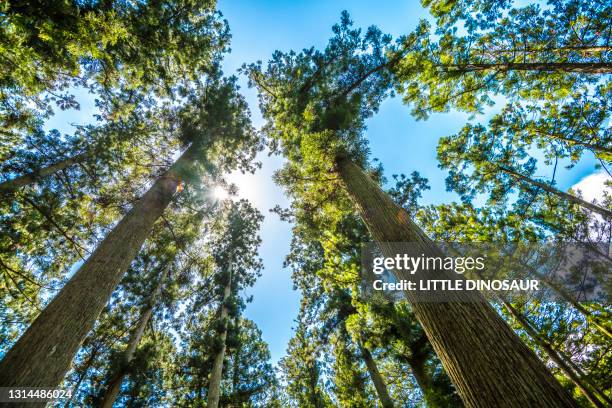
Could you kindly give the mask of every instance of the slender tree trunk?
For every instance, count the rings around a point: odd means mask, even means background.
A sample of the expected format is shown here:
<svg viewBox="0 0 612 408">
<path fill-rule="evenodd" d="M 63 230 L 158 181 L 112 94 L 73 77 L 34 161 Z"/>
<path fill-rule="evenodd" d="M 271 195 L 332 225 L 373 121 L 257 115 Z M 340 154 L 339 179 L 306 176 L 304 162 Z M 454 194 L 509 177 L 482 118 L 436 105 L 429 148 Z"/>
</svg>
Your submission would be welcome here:
<svg viewBox="0 0 612 408">
<path fill-rule="evenodd" d="M 83 367 L 82 372 L 72 390 L 70 398 L 64 403 L 64 408 L 69 408 L 83 380 L 85 379 L 90 368 L 98 354 L 98 347 L 93 348 L 91 353 Z"/>
<path fill-rule="evenodd" d="M 551 194 L 553 194 L 565 200 L 588 209 L 599 214 L 607 219 L 612 219 L 612 211 L 606 209 L 575 196 L 557 189 L 545 183 L 538 181 L 505 167 L 499 165 L 499 169 L 517 180 L 537 187 Z"/>
<path fill-rule="evenodd" d="M 0 362 L 0 386 L 43 387 L 55 387 L 61 382 L 83 340 L 94 324 L 121 278 L 147 238 L 155 222 L 161 215 L 170 202 L 180 184 L 180 177 L 192 164 L 195 147 L 190 147 L 164 175 L 157 179 L 152 186 L 104 239 L 92 254 L 51 302 L 46 307 Z"/>
<path fill-rule="evenodd" d="M 602 321 L 599 317 L 594 315 L 581 304 L 572 296 L 568 293 L 561 286 L 549 279 L 543 277 L 542 280 L 549 286 L 558 293 L 565 300 L 569 303 L 580 313 L 584 316 L 586 320 L 594 325 L 601 333 L 605 335 L 612 341 L 612 333 L 608 327 L 606 322 Z"/>
<path fill-rule="evenodd" d="M 441 66 L 442 70 L 446 72 L 470 72 L 491 70 L 502 71 L 532 71 L 555 72 L 570 72 L 590 74 L 603 74 L 612 73 L 612 63 L 494 63 L 468 64 L 461 64 L 445 65 Z"/>
<path fill-rule="evenodd" d="M 554 52 L 571 52 L 571 51 L 588 53 L 595 52 L 600 52 L 611 51 L 612 47 L 606 46 L 567 46 L 563 47 L 543 48 L 542 49 L 532 48 L 524 48 L 508 49 L 484 51 L 488 53 L 501 54 L 508 53 L 512 54 L 523 53 Z"/>
<path fill-rule="evenodd" d="M 232 375 L 232 397 L 231 399 L 233 407 L 239 407 L 240 399 L 240 394 L 238 388 L 240 380 L 240 373 L 239 369 L 240 365 L 240 355 L 242 347 L 242 342 L 239 343 L 234 352 L 234 367 Z M 236 328 L 240 328 L 240 317 L 241 316 L 237 315 L 234 320 L 234 324 Z"/>
<path fill-rule="evenodd" d="M 69 167 L 82 161 L 88 157 L 89 153 L 83 153 L 57 162 L 45 167 L 37 169 L 28 173 L 0 183 L 0 196 L 8 195 L 14 192 L 18 189 L 27 185 L 34 183 L 39 180 Z"/>
<path fill-rule="evenodd" d="M 221 347 L 214 359 L 213 366 L 208 387 L 207 404 L 207 408 L 217 408 L 219 404 L 220 392 L 220 387 L 223 371 L 223 362 L 225 357 L 227 333 L 228 329 L 228 320 L 229 310 L 227 306 L 227 302 L 231 295 L 232 269 L 230 265 L 229 277 L 224 289 L 220 313 L 220 317 L 223 327 L 220 338 Z"/>
<path fill-rule="evenodd" d="M 433 408 L 437 405 L 432 404 L 429 397 L 433 392 L 432 387 L 432 379 L 427 373 L 425 369 L 425 360 L 421 358 L 407 358 L 408 363 L 410 366 L 413 375 L 417 384 L 421 390 L 428 408 Z"/>
<path fill-rule="evenodd" d="M 539 273 L 537 269 L 523 263 L 522 265 L 528 268 L 541 280 L 548 286 L 554 290 L 561 298 L 567 302 L 579 312 L 582 314 L 587 321 L 595 326 L 595 328 L 612 340 L 612 333 L 607 326 L 606 322 L 601 320 L 600 316 L 595 316 L 592 312 L 588 310 L 569 293 L 567 291 L 563 286 L 544 274 Z"/>
<path fill-rule="evenodd" d="M 524 315 L 519 312 L 508 302 L 504 299 L 500 298 L 502 302 L 511 315 L 516 319 L 534 341 L 537 344 L 543 349 L 550 358 L 559 368 L 594 406 L 600 408 L 604 408 L 608 406 L 598 399 L 595 393 L 601 397 L 605 401 L 610 404 L 612 403 L 605 395 L 592 384 L 583 382 L 584 373 L 579 370 L 575 370 L 572 363 L 568 363 L 569 359 L 554 349 L 547 340 L 543 338 L 529 322 Z"/>
<path fill-rule="evenodd" d="M 394 408 L 393 402 L 388 392 L 387 386 L 378 369 L 375 361 L 369 350 L 364 346 L 360 343 L 359 345 L 360 351 L 363 357 L 369 374 L 371 379 L 374 384 L 378 397 L 381 403 L 381 408 Z"/>
<path fill-rule="evenodd" d="M 565 391 L 534 353 L 518 337 L 481 295 L 475 292 L 445 293 L 446 298 L 454 300 L 443 302 L 433 302 L 418 291 L 406 291 L 406 295 L 434 350 L 437 354 L 467 407 L 494 408 L 512 407 L 521 408 L 535 406 L 542 408 L 576 407 L 576 403 Z M 339 157 L 336 161 L 337 171 L 363 219 L 385 256 L 396 256 L 393 247 L 385 244 L 392 242 L 409 242 L 415 244 L 425 256 L 443 257 L 441 250 L 414 224 L 405 210 L 394 203 L 392 199 L 355 164 L 346 157 Z M 428 271 L 432 279 L 456 280 L 458 275 L 448 271 Z M 414 282 L 415 276 L 397 270 L 397 278 Z"/>
<path fill-rule="evenodd" d="M 105 408 L 112 408 L 113 405 L 119 393 L 121 385 L 125 377 L 128 373 L 137 348 L 144 334 L 146 327 L 150 320 L 158 297 L 161 292 L 162 287 L 168 272 L 168 268 L 165 268 L 162 273 L 157 284 L 148 298 L 139 318 L 136 326 L 131 334 L 128 345 L 121 358 L 121 362 L 117 371 L 111 376 L 106 385 L 104 393 L 101 398 L 100 407 Z"/>
<path fill-rule="evenodd" d="M 538 134 L 562 141 L 566 143 L 571 146 L 576 145 L 592 151 L 593 153 L 598 154 L 612 154 L 612 148 L 604 146 L 597 144 L 590 143 L 579 140 L 564 136 L 560 134 L 554 134 L 543 132 L 536 132 Z"/>
</svg>

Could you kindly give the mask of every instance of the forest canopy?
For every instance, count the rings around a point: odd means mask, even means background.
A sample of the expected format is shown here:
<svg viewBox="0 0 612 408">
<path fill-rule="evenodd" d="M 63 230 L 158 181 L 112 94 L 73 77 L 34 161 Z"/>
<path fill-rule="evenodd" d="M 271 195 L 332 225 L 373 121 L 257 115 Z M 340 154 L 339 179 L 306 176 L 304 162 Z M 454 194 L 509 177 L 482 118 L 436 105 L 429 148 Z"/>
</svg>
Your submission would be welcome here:
<svg viewBox="0 0 612 408">
<path fill-rule="evenodd" d="M 231 49 L 231 33 L 241 30 L 214 0 L 120 1 L 5 1 L 0 7 L 0 406 L 129 407 L 294 407 L 298 408 L 453 407 L 603 407 L 612 406 L 612 327 L 609 304 L 612 230 L 612 43 L 612 3 L 604 0 L 550 0 L 539 2 L 476 0 L 421 0 L 424 17 L 393 36 L 377 26 L 360 27 L 342 10 L 323 44 L 314 37 L 305 48 L 269 50 L 258 62 Z M 366 295 L 362 265 L 365 250 L 374 244 L 382 259 L 394 259 L 394 243 L 410 243 L 422 258 L 448 259 L 449 243 L 506 245 L 556 301 L 528 295 L 487 297 L 476 290 L 460 297 L 438 288 L 441 301 L 432 301 L 420 292 L 403 291 L 398 298 Z M 258 317 L 252 304 L 262 292 L 254 290 L 271 275 L 267 245 L 269 219 L 280 219 L 291 232 L 288 252 L 280 251 L 280 232 L 272 243 L 300 303 L 283 358 L 274 362 L 269 343 L 275 310 Z M 454 123 L 453 132 L 427 134 L 407 129 L 390 140 L 410 139 L 401 164 L 378 158 L 381 135 L 370 127 L 391 102 L 401 107 L 397 123 Z M 542 265 L 561 264 L 561 255 L 533 264 L 534 253 L 520 253 L 517 248 L 570 244 L 600 259 L 592 269 L 578 264 L 560 278 Z M 270 181 L 282 190 L 284 204 L 265 209 L 240 191 L 235 176 L 260 178 L 273 156 L 281 163 Z M 601 179 L 594 198 L 566 185 L 559 174 L 579 181 L 587 167 Z M 415 147 L 427 139 L 437 143 L 431 151 L 445 180 L 416 167 L 425 160 Z M 94 106 L 90 120 L 56 129 L 52 126 L 88 104 Z M 432 268 L 428 280 L 463 279 L 456 272 L 442 266 Z M 411 271 L 380 264 L 395 280 L 415 280 Z M 46 398 L 40 390 L 62 390 L 62 398 Z M 601 301 L 587 301 L 585 293 L 596 289 Z M 241 67 L 233 73 L 227 61 L 239 59 Z M 20 397 L 19 389 L 39 390 Z"/>
</svg>

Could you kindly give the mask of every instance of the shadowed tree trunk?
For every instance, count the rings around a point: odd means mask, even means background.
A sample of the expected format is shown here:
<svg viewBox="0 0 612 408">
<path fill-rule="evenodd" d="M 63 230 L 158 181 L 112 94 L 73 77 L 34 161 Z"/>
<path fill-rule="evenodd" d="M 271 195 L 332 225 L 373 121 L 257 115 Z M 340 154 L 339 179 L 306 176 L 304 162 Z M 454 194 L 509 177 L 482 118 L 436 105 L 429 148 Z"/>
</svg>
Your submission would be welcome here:
<svg viewBox="0 0 612 408">
<path fill-rule="evenodd" d="M 360 343 L 359 346 L 360 351 L 363 357 L 369 374 L 371 379 L 374 384 L 378 397 L 381 403 L 381 408 L 394 408 L 394 405 L 388 391 L 386 384 L 379 371 L 377 367 L 376 363 L 368 349 Z"/>
<path fill-rule="evenodd" d="M 494 407 L 506 407 L 521 408 L 535 406 L 543 408 L 577 407 L 576 403 L 566 392 L 538 358 L 519 338 L 480 294 L 473 292 L 443 293 L 450 301 L 436 302 L 417 291 L 405 291 L 406 295 L 434 350 L 437 354 L 467 407 L 489 408 Z M 337 157 L 336 170 L 343 182 L 347 191 L 355 203 L 360 214 L 385 256 L 395 257 L 394 247 L 384 244 L 391 242 L 413 242 L 425 256 L 444 257 L 440 249 L 411 221 L 407 212 L 394 203 L 392 199 L 355 164 L 346 157 Z M 458 280 L 458 275 L 447 271 L 428 271 L 432 279 Z M 396 271 L 398 279 L 414 281 L 415 277 L 404 271 Z"/>
<path fill-rule="evenodd" d="M 107 382 L 104 393 L 101 398 L 100 407 L 105 408 L 112 408 L 113 405 L 119 393 L 122 382 L 130 370 L 130 365 L 134 357 L 137 348 L 144 334 L 146 327 L 150 320 L 158 297 L 161 292 L 162 287 L 169 270 L 165 268 L 162 273 L 157 284 L 148 298 L 139 318 L 136 326 L 131 334 L 126 350 L 122 354 L 120 364 L 117 371 L 113 374 Z"/>
<path fill-rule="evenodd" d="M 541 336 L 538 332 L 520 312 L 504 299 L 499 297 L 502 302 L 508 311 L 525 330 L 535 343 L 539 345 L 559 368 L 594 406 L 600 408 L 604 408 L 612 403 L 604 394 L 588 381 L 583 381 L 583 377 L 586 380 L 584 373 L 567 358 L 553 348 L 549 342 Z M 598 396 L 608 404 L 605 404 L 599 400 Z"/>
<path fill-rule="evenodd" d="M 84 160 L 88 157 L 88 153 L 83 153 L 57 162 L 45 167 L 37 169 L 28 173 L 0 183 L 0 196 L 11 194 L 20 188 L 36 182 L 41 179 L 49 176 L 59 171 L 67 168 Z"/>
<path fill-rule="evenodd" d="M 521 182 L 535 186 L 551 194 L 553 194 L 565 200 L 588 209 L 599 214 L 607 219 L 612 219 L 612 211 L 606 209 L 575 196 L 557 189 L 545 183 L 533 179 L 503 166 L 499 166 L 500 170 Z"/>
<path fill-rule="evenodd" d="M 231 291 L 232 271 L 230 267 L 228 280 L 225 285 L 223 295 L 220 313 L 220 318 L 223 328 L 220 334 L 220 342 L 221 346 L 214 359 L 213 366 L 210 378 L 207 399 L 207 408 L 217 408 L 219 404 L 220 392 L 220 387 L 223 371 L 223 364 L 225 356 L 226 346 L 226 342 L 228 327 L 228 320 L 229 310 L 227 306 L 227 303 L 231 295 Z"/>
<path fill-rule="evenodd" d="M 500 71 L 532 71 L 555 72 L 570 72 L 590 74 L 601 74 L 612 73 L 612 63 L 490 63 L 472 64 L 468 63 L 466 64 L 444 65 L 440 68 L 447 72 L 470 72 L 491 70 Z"/>
<path fill-rule="evenodd" d="M 94 324 L 121 278 L 147 238 L 155 222 L 161 215 L 170 202 L 181 182 L 181 177 L 192 165 L 196 146 L 192 145 L 165 174 L 161 176 L 112 230 L 8 352 L 0 363 L 0 386 L 55 387 L 61 382 L 83 340 Z M 37 406 L 45 406 L 43 402 Z"/>
</svg>

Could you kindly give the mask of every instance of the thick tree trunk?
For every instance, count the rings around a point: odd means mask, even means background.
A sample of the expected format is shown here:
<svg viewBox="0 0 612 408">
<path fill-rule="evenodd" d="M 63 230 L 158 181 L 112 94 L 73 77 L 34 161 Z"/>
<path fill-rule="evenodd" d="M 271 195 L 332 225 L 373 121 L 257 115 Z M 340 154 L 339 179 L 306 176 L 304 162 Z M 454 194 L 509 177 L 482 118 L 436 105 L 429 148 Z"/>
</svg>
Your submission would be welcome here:
<svg viewBox="0 0 612 408">
<path fill-rule="evenodd" d="M 0 196 L 11 194 L 20 188 L 33 183 L 41 179 L 49 176 L 59 171 L 67 168 L 82 161 L 88 157 L 88 153 L 83 153 L 57 162 L 45 167 L 35 170 L 31 172 L 0 183 Z"/>
<path fill-rule="evenodd" d="M 470 72 L 491 70 L 502 71 L 532 71 L 555 72 L 570 72 L 590 74 L 603 74 L 612 73 L 612 63 L 493 63 L 471 64 L 463 64 L 445 65 L 441 66 L 442 70 L 446 72 Z"/>
<path fill-rule="evenodd" d="M 424 301 L 423 295 L 417 291 L 407 291 L 406 295 L 434 350 L 437 354 L 467 407 L 494 408 L 512 407 L 521 408 L 535 406 L 543 408 L 577 407 L 575 403 L 532 351 L 525 345 L 482 296 L 473 292 L 460 292 L 455 300 L 443 302 Z M 343 181 L 347 191 L 354 201 L 360 214 L 385 256 L 395 256 L 394 248 L 384 243 L 395 242 L 409 242 L 419 246 L 419 252 L 426 256 L 443 257 L 443 253 L 410 219 L 406 211 L 394 203 L 390 197 L 355 164 L 345 157 L 336 159 L 337 171 Z M 450 271 L 428 271 L 432 279 L 458 279 Z M 399 271 L 396 277 L 414 282 L 413 275 Z M 445 293 L 446 299 L 454 299 L 453 293 Z"/>
<path fill-rule="evenodd" d="M 106 385 L 105 390 L 100 403 L 100 407 L 105 408 L 112 408 L 113 405 L 119 393 L 121 385 L 125 377 L 128 373 L 137 348 L 144 334 L 146 327 L 150 320 L 153 313 L 153 309 L 159 295 L 168 272 L 166 267 L 163 271 L 157 284 L 148 298 L 135 327 L 131 334 L 128 345 L 121 358 L 121 363 L 117 371 L 111 376 Z"/>
<path fill-rule="evenodd" d="M 231 289 L 232 271 L 230 266 L 229 277 L 224 289 L 220 313 L 220 319 L 223 325 L 223 329 L 220 335 L 220 339 L 221 347 L 214 359 L 213 366 L 209 382 L 207 401 L 207 408 L 217 408 L 219 404 L 220 392 L 220 387 L 223 371 L 223 364 L 225 356 L 228 325 L 228 320 L 229 310 L 227 306 L 227 302 L 231 295 Z"/>
<path fill-rule="evenodd" d="M 147 238 L 155 222 L 167 207 L 180 184 L 180 176 L 192 163 L 193 146 L 185 152 L 165 174 L 161 176 L 106 237 L 58 294 L 46 307 L 0 362 L 0 386 L 43 387 L 55 387 L 60 383 L 68 369 L 73 358 L 86 335 L 91 329 L 121 278 Z"/>
<path fill-rule="evenodd" d="M 553 194 L 565 200 L 588 209 L 599 214 L 607 219 L 612 219 L 612 211 L 606 209 L 575 196 L 557 189 L 545 183 L 533 179 L 511 169 L 499 165 L 500 170 L 521 182 L 533 185 L 551 194 Z"/>
<path fill-rule="evenodd" d="M 582 393 L 595 407 L 604 408 L 608 405 L 598 399 L 595 393 L 601 397 L 605 401 L 610 404 L 612 403 L 605 395 L 592 384 L 583 382 L 584 373 L 579 370 L 574 369 L 578 367 L 573 367 L 573 363 L 568 362 L 567 358 L 553 348 L 548 341 L 544 339 L 522 314 L 515 309 L 510 303 L 505 300 L 500 298 L 502 302 L 511 315 L 518 321 L 535 343 L 539 345 L 559 368 L 574 384 Z"/>
<path fill-rule="evenodd" d="M 387 386 L 378 369 L 376 363 L 373 358 L 370 352 L 366 347 L 361 344 L 359 344 L 360 351 L 364 359 L 368 372 L 376 390 L 379 399 L 381 403 L 381 408 L 394 408 L 394 405 L 388 392 Z"/>
</svg>

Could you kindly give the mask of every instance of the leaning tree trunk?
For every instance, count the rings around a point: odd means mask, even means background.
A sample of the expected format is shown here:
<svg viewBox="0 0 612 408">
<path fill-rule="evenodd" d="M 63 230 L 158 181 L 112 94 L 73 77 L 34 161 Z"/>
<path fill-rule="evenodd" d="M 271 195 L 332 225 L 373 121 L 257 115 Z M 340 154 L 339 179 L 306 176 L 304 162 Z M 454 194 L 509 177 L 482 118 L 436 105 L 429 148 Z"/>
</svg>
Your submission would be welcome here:
<svg viewBox="0 0 612 408">
<path fill-rule="evenodd" d="M 588 209 L 599 214 L 607 219 L 612 219 L 612 211 L 606 209 L 575 196 L 557 189 L 545 183 L 535 180 L 520 173 L 502 166 L 499 166 L 500 171 L 504 172 L 519 181 L 540 188 L 548 193 L 553 194 L 565 200 Z"/>
<path fill-rule="evenodd" d="M 529 322 L 526 317 L 517 310 L 506 300 L 498 296 L 508 311 L 525 330 L 535 343 L 539 345 L 559 368 L 594 406 L 600 408 L 604 408 L 608 406 L 598 399 L 595 393 L 612 405 L 612 402 L 600 391 L 592 384 L 588 384 L 583 381 L 584 373 L 577 371 L 572 367 L 573 363 L 568 363 L 568 359 L 553 348 L 549 342 L 540 335 L 537 331 Z"/>
<path fill-rule="evenodd" d="M 147 238 L 156 220 L 160 217 L 179 187 L 181 176 L 192 164 L 195 147 L 191 146 L 165 174 L 158 178 L 152 186 L 104 239 L 92 254 L 7 353 L 0 363 L 0 387 L 55 387 L 61 382 L 83 340 L 94 324 L 121 278 Z"/>
<path fill-rule="evenodd" d="M 228 329 L 228 320 L 229 310 L 227 306 L 227 303 L 231 295 L 231 289 L 232 271 L 230 266 L 229 276 L 224 289 L 220 313 L 220 319 L 222 323 L 222 331 L 220 334 L 220 341 L 221 347 L 214 359 L 213 366 L 208 387 L 207 404 L 207 408 L 217 408 L 219 404 L 220 392 L 220 387 L 223 371 L 223 362 L 225 357 L 227 333 Z"/>
<path fill-rule="evenodd" d="M 84 161 L 89 155 L 88 153 L 83 153 L 57 162 L 45 167 L 34 170 L 28 173 L 0 183 L 0 196 L 8 195 L 14 192 L 18 189 L 27 185 L 34 183 L 39 180 L 54 174 L 57 172 Z"/>
<path fill-rule="evenodd" d="M 554 278 L 548 276 L 539 272 L 536 268 L 521 262 L 521 266 L 525 267 L 559 295 L 560 298 L 567 302 L 581 314 L 589 324 L 591 324 L 601 333 L 608 337 L 609 340 L 612 340 L 612 333 L 607 326 L 607 322 L 598 316 L 594 315 L 591 311 L 587 310 L 577 299 L 564 288 L 562 284 L 555 282 Z"/>
<path fill-rule="evenodd" d="M 126 349 L 121 356 L 121 361 L 118 370 L 111 376 L 107 383 L 105 391 L 101 399 L 100 406 L 103 408 L 112 408 L 113 405 L 119 393 L 121 385 L 125 377 L 128 373 L 137 348 L 144 334 L 146 327 L 150 320 L 153 313 L 153 309 L 160 293 L 168 272 L 168 268 L 165 268 L 162 273 L 157 284 L 146 301 L 145 306 L 141 313 L 136 326 L 132 332 Z"/>
<path fill-rule="evenodd" d="M 444 293 L 450 301 L 433 302 L 417 291 L 407 291 L 406 296 L 433 347 L 467 407 L 512 407 L 521 408 L 535 406 L 543 408 L 577 407 L 576 403 L 566 392 L 538 358 L 519 338 L 480 294 L 474 292 Z M 394 203 L 392 199 L 354 163 L 346 157 L 337 157 L 336 169 L 360 214 L 385 256 L 396 256 L 393 247 L 385 244 L 392 242 L 413 242 L 425 256 L 444 257 L 440 249 L 414 224 L 405 210 Z M 457 274 L 441 270 L 428 272 L 433 279 L 458 280 Z M 414 282 L 415 276 L 397 271 L 397 278 Z"/>
<path fill-rule="evenodd" d="M 469 72 L 493 70 L 498 71 L 531 71 L 554 72 L 569 72 L 589 74 L 603 74 L 612 73 L 612 63 L 473 63 L 475 64 L 468 63 L 464 64 L 442 65 L 441 69 L 446 72 Z"/>
<path fill-rule="evenodd" d="M 378 369 L 375 361 L 372 356 L 370 351 L 363 345 L 359 342 L 359 348 L 362 355 L 364 359 L 368 372 L 376 390 L 379 399 L 381 403 L 381 408 L 394 408 L 394 405 L 390 396 L 385 382 L 380 373 Z"/>
<path fill-rule="evenodd" d="M 608 327 L 606 322 L 602 321 L 600 317 L 595 315 L 590 311 L 588 310 L 560 285 L 545 276 L 541 276 L 541 279 L 550 287 L 554 290 L 566 301 L 575 308 L 578 312 L 582 314 L 587 321 L 595 326 L 595 328 L 610 339 L 608 340 L 612 340 L 612 333 Z"/>
<path fill-rule="evenodd" d="M 93 348 L 91 354 L 83 365 L 81 369 L 82 371 L 78 377 L 78 379 L 72 389 L 70 397 L 66 400 L 63 406 L 64 408 L 68 408 L 72 405 L 72 401 L 76 395 L 80 386 L 82 382 L 86 377 L 89 370 L 95 360 L 97 356 L 98 350 L 97 346 Z"/>
</svg>

